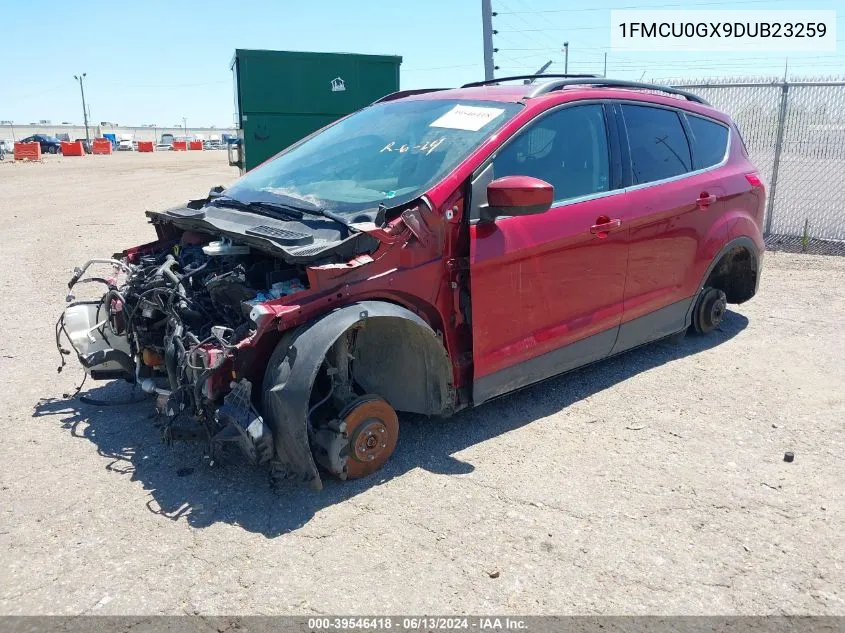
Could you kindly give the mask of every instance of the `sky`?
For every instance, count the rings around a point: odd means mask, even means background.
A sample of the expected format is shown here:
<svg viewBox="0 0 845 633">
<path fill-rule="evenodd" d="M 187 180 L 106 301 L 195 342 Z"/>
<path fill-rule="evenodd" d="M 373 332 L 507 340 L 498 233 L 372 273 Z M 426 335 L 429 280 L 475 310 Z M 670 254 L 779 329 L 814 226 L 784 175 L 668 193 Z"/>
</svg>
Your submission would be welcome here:
<svg viewBox="0 0 845 633">
<path fill-rule="evenodd" d="M 483 79 L 481 0 L 242 0 L 238 1 L 160 0 L 1 0 L 5 55 L 0 63 L 0 119 L 24 123 L 42 121 L 82 123 L 80 88 L 72 76 L 87 72 L 84 86 L 93 122 L 108 121 L 129 125 L 180 126 L 184 116 L 189 126 L 231 126 L 234 116 L 231 59 L 236 48 L 387 54 L 402 55 L 401 88 L 446 87 Z M 784 76 L 786 53 L 610 52 L 610 8 L 792 9 L 837 9 L 837 53 L 788 53 L 790 76 L 845 77 L 845 0 L 733 0 L 595 0 L 591 2 L 566 2 L 562 0 L 493 0 L 497 76 L 531 73 L 551 59 L 550 72 L 563 72 L 562 41 L 569 41 L 569 72 L 603 72 L 604 52 L 608 52 L 608 77 L 651 80 L 683 77 Z"/>
</svg>

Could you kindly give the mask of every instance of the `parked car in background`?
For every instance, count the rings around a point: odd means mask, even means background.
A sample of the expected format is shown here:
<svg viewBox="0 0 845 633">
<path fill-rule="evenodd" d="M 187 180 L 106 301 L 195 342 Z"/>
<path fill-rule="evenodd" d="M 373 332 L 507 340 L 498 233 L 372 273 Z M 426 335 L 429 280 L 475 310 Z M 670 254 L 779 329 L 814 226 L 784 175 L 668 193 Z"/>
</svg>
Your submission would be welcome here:
<svg viewBox="0 0 845 633">
<path fill-rule="evenodd" d="M 136 147 L 132 135 L 120 135 L 116 149 L 118 151 L 135 151 Z"/>
<path fill-rule="evenodd" d="M 58 323 L 92 378 L 123 378 L 156 395 L 168 438 L 208 438 L 212 445 L 235 441 L 253 463 L 271 463 L 276 475 L 321 485 L 319 469 L 345 480 L 366 476 L 382 466 L 396 447 L 400 426 L 397 411 L 429 416 L 447 416 L 550 377 L 663 338 L 714 332 L 726 314 L 727 305 L 747 302 L 757 291 L 763 259 L 764 186 L 732 119 L 694 94 L 668 87 L 607 78 L 519 77 L 469 84 L 457 89 L 398 92 L 334 123 L 282 151 L 229 186 L 174 209 L 146 212 L 159 238 L 128 249 L 112 261 L 119 282 L 108 281 L 101 301 L 72 303 Z M 68 287 L 84 280 L 85 269 L 77 269 Z M 649 395 L 671 404 L 673 392 Z"/>
<path fill-rule="evenodd" d="M 155 149 L 157 151 L 168 151 L 172 149 L 173 135 L 169 133 L 166 133 L 161 135 L 160 141 L 156 144 Z"/>
<path fill-rule="evenodd" d="M 61 143 L 58 138 L 52 136 L 41 134 L 36 134 L 25 138 L 20 141 L 25 143 L 34 142 L 38 142 L 40 145 L 42 154 L 56 154 L 61 153 Z"/>
</svg>

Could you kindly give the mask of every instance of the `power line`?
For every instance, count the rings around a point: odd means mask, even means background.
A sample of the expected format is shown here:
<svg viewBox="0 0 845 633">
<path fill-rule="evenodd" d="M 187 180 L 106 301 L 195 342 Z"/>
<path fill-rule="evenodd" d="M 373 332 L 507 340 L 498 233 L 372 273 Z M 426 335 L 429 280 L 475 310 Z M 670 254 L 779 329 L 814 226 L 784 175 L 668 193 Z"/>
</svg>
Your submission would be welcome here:
<svg viewBox="0 0 845 633">
<path fill-rule="evenodd" d="M 590 26 L 568 27 L 547 27 L 540 29 L 526 29 L 507 31 L 503 31 L 508 33 L 525 32 L 535 32 L 558 31 L 575 31 L 598 30 L 607 30 L 607 25 L 601 26 Z M 845 18 L 845 15 L 836 18 L 837 22 Z M 608 11 L 611 9 L 602 9 Z"/>
<path fill-rule="evenodd" d="M 559 48 L 561 43 L 555 41 L 552 37 L 548 35 L 542 31 L 541 35 L 554 44 Z M 518 19 L 528 26 L 532 26 L 528 21 L 524 19 L 521 15 L 515 14 Z M 530 7 L 525 0 L 514 0 L 520 3 L 520 5 L 526 7 Z M 500 2 L 499 4 L 507 9 L 507 6 Z M 524 37 L 529 37 L 528 35 Z"/>
<path fill-rule="evenodd" d="M 121 85 L 120 89 L 131 88 L 139 88 L 146 89 L 150 88 L 161 89 L 173 88 L 173 89 L 193 87 L 199 87 L 215 85 L 228 84 L 231 82 L 227 80 L 223 81 L 196 83 L 163 84 L 157 85 Z"/>
<path fill-rule="evenodd" d="M 521 14 L 532 13 L 536 14 L 559 13 L 580 12 L 620 10 L 662 8 L 671 8 L 675 7 L 693 10 L 700 6 L 734 5 L 739 4 L 769 4 L 773 2 L 781 2 L 789 0 L 719 0 L 719 1 L 688 4 L 633 5 L 629 6 L 605 7 L 596 7 L 548 10 L 526 11 L 516 11 L 500 12 L 500 14 Z"/>
<path fill-rule="evenodd" d="M 401 72 L 418 72 L 450 69 L 463 68 L 478 67 L 480 64 L 463 64 L 461 65 L 454 65 L 434 67 L 418 68 L 403 68 Z"/>
</svg>

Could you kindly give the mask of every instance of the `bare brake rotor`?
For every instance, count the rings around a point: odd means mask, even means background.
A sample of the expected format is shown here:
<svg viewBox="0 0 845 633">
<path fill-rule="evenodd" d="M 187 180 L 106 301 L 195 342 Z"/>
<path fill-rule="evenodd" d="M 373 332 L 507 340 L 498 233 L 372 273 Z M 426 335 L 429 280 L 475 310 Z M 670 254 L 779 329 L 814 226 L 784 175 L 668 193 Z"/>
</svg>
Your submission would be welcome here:
<svg viewBox="0 0 845 633">
<path fill-rule="evenodd" d="M 396 412 L 384 399 L 374 395 L 365 395 L 351 402 L 344 408 L 339 417 L 345 424 L 348 441 L 348 454 L 346 464 L 347 479 L 354 479 L 366 476 L 381 468 L 394 451 L 398 440 L 399 425 Z"/>
</svg>

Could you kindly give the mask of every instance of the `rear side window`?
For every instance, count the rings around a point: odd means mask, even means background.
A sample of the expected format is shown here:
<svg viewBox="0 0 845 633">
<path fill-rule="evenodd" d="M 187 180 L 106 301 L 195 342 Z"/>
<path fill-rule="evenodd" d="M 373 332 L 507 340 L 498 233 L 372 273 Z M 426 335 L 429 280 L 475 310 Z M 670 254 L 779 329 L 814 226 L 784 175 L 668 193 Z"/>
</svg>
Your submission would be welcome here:
<svg viewBox="0 0 845 633">
<path fill-rule="evenodd" d="M 634 182 L 640 184 L 657 181 L 684 174 L 692 170 L 691 152 L 688 141 L 678 114 L 674 111 L 667 109 L 623 104 L 622 108 L 630 148 Z"/>
<path fill-rule="evenodd" d="M 713 121 L 688 114 L 687 119 L 691 131 L 695 157 L 695 168 L 700 169 L 712 166 L 721 162 L 726 154 L 728 141 L 729 130 L 724 126 Z"/>
</svg>

